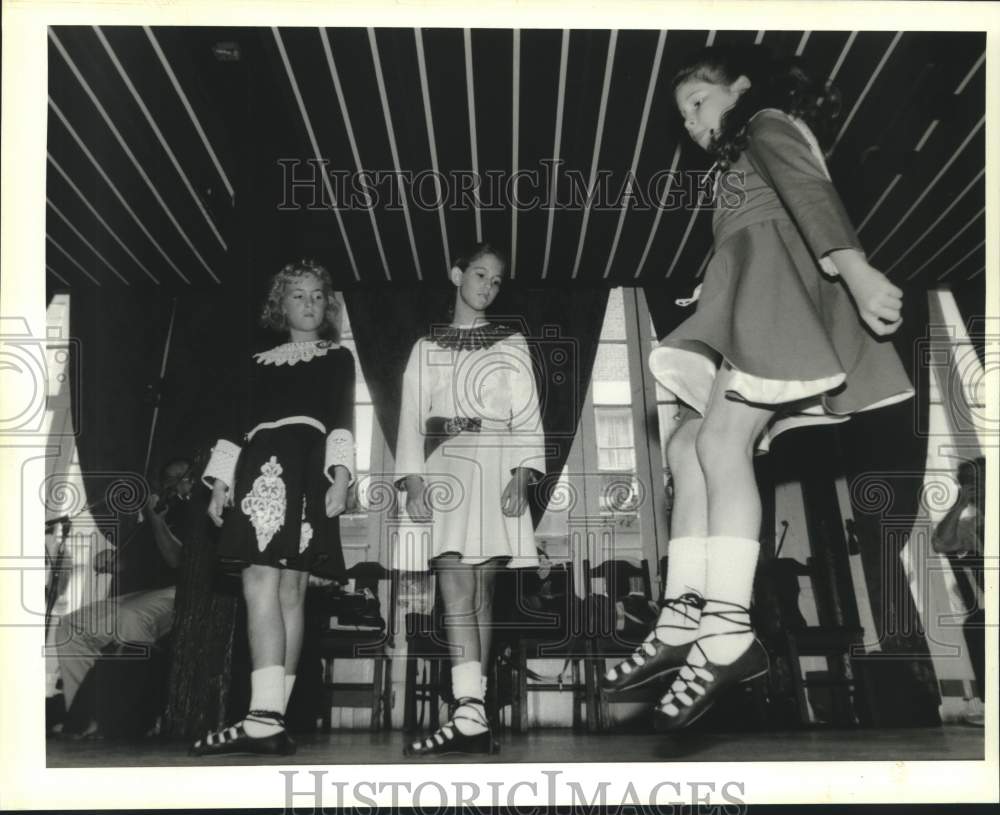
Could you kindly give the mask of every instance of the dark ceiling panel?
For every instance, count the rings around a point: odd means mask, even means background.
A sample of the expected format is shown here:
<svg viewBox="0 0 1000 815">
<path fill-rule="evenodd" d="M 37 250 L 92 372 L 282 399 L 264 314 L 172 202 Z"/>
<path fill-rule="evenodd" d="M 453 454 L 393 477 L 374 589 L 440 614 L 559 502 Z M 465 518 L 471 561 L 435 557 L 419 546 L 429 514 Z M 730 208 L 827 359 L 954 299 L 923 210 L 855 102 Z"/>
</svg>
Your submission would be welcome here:
<svg viewBox="0 0 1000 815">
<path fill-rule="evenodd" d="M 603 280 L 614 250 L 617 258 L 616 236 L 621 218 L 622 208 L 626 206 L 626 189 L 630 179 L 631 167 L 637 148 L 646 146 L 645 131 L 640 146 L 640 129 L 650 84 L 655 88 L 658 77 L 652 70 L 660 36 L 658 31 L 619 32 L 611 82 L 616 92 L 609 94 L 599 156 L 599 172 L 596 178 L 595 198 L 590 210 L 577 277 L 588 280 Z M 634 270 L 619 266 L 619 274 L 629 277 L 634 276 Z"/>
<path fill-rule="evenodd" d="M 188 193 L 187 206 L 196 206 L 196 198 L 219 232 L 232 207 L 232 199 L 226 187 L 226 181 L 219 172 L 197 128 L 204 130 L 207 119 L 194 106 L 204 109 L 205 105 L 199 98 L 187 98 L 195 119 L 189 114 L 158 57 L 150 40 L 140 28 L 103 27 L 99 29 L 125 75 L 146 108 L 195 194 Z M 213 145 L 209 142 L 218 159 L 221 145 Z M 162 169 L 169 173 L 173 167 L 173 161 Z M 122 90 L 132 102 L 131 92 Z"/>
<path fill-rule="evenodd" d="M 553 169 L 551 162 L 558 149 L 556 126 L 560 85 L 560 64 L 562 52 L 563 32 L 556 30 L 521 30 L 520 35 L 520 104 L 519 119 L 521 127 L 518 139 L 519 170 L 526 174 L 520 188 L 521 200 L 526 206 L 519 208 L 517 219 L 518 239 L 516 248 L 515 273 L 518 279 L 540 280 L 544 257 L 544 249 L 549 221 L 549 203 L 554 197 L 551 184 Z M 570 80 L 567 71 L 566 84 Z"/>
<path fill-rule="evenodd" d="M 142 113 L 91 28 L 75 28 L 64 37 L 53 31 L 50 39 L 51 97 L 71 122 L 89 121 L 90 125 L 81 137 L 145 223 L 158 225 L 165 239 L 173 240 L 183 247 L 183 256 L 193 259 L 199 275 L 210 281 L 217 274 L 224 249 L 199 211 Z"/>
<path fill-rule="evenodd" d="M 570 38 L 564 116 L 561 137 L 561 157 L 564 161 L 559 170 L 559 199 L 571 204 L 556 210 L 548 267 L 542 271 L 548 281 L 570 281 L 575 262 L 584 215 L 581 203 L 586 197 L 592 169 L 595 140 L 599 138 L 598 125 L 607 61 L 611 39 L 609 31 L 573 31 Z"/>
<path fill-rule="evenodd" d="M 514 33 L 510 30 L 485 30 L 475 30 L 470 33 L 475 100 L 475 116 L 478 151 L 477 155 L 480 177 L 483 181 L 481 218 L 483 238 L 500 246 L 511 247 L 513 214 L 512 209 L 503 206 L 506 193 L 506 181 L 512 172 L 513 150 L 513 128 L 515 120 L 523 128 L 528 122 L 521 123 L 514 115 Z M 496 179 L 491 183 L 485 179 Z"/>
<path fill-rule="evenodd" d="M 485 239 L 514 250 L 514 279 L 524 285 L 656 283 L 663 295 L 687 296 L 697 282 L 711 248 L 710 211 L 691 209 L 710 159 L 688 141 L 675 110 L 669 82 L 683 59 L 710 39 L 717 44 L 762 44 L 778 55 L 801 54 L 820 78 L 835 71 L 847 124 L 830 161 L 832 174 L 873 261 L 899 281 L 921 286 L 975 274 L 982 264 L 985 129 L 976 130 L 986 108 L 982 34 L 925 32 L 668 31 L 659 68 L 653 76 L 660 31 L 570 30 L 564 83 L 560 85 L 562 30 L 362 29 L 281 28 L 278 42 L 272 29 L 58 27 L 49 51 L 49 267 L 74 286 L 86 278 L 56 243 L 105 286 L 117 279 L 108 264 L 129 281 L 212 283 L 212 274 L 264 275 L 282 258 L 311 254 L 329 265 L 338 286 L 416 281 L 444 285 L 449 257 L 476 238 L 478 223 Z M 278 209 L 287 192 L 281 158 L 307 162 L 318 154 L 339 174 L 332 185 L 341 208 Z M 637 153 L 636 189 L 623 218 L 620 194 Z M 513 170 L 526 172 L 518 212 L 507 199 Z M 67 57 L 92 89 L 113 124 L 109 128 L 68 65 Z M 679 172 L 671 184 L 674 208 L 657 207 L 674 156 Z M 361 169 L 376 200 L 370 208 L 356 180 Z M 587 210 L 582 204 L 593 175 L 600 195 Z M 560 158 L 557 194 L 551 195 L 551 160 Z M 656 83 L 643 133 L 641 126 L 651 77 Z M 443 209 L 432 172 L 436 161 L 445 192 Z M 324 46 L 325 34 L 342 93 L 340 100 Z M 471 197 L 476 171 L 481 185 L 480 208 Z M 119 146 L 114 129 L 134 154 L 138 169 Z M 418 41 L 422 44 L 427 92 L 422 85 Z M 604 94 L 607 60 L 613 41 L 610 82 Z M 129 81 L 161 133 L 152 129 Z M 230 247 L 223 250 L 212 224 Z"/>
</svg>

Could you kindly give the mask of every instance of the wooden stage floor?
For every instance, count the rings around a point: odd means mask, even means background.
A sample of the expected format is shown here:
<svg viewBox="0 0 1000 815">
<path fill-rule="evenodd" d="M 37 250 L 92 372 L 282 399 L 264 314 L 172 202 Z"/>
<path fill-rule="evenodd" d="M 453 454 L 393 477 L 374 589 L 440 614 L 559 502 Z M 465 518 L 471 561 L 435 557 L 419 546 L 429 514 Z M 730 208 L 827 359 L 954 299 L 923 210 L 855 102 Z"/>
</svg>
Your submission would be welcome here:
<svg viewBox="0 0 1000 815">
<path fill-rule="evenodd" d="M 593 734 L 551 729 L 519 735 L 508 733 L 501 737 L 501 752 L 495 756 L 446 757 L 452 763 L 603 762 L 652 762 L 675 761 L 712 762 L 775 761 L 876 761 L 983 760 L 985 730 L 964 725 L 945 725 L 937 728 L 820 730 L 756 733 L 689 733 L 682 736 L 618 733 Z M 395 764 L 428 759 L 407 759 L 402 756 L 403 735 L 399 732 L 340 731 L 327 734 L 297 735 L 298 752 L 290 757 L 231 756 L 211 758 L 194 758 L 187 756 L 187 742 L 151 738 L 139 741 L 72 740 L 53 736 L 47 741 L 47 766 L 52 768 L 262 765 Z"/>
</svg>

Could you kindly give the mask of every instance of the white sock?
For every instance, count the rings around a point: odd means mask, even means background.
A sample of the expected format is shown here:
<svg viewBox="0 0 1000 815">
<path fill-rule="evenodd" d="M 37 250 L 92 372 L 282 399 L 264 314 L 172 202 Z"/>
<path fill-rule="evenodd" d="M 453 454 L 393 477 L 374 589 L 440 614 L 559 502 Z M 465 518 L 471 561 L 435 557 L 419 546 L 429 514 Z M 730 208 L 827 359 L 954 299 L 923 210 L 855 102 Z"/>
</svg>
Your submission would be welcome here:
<svg viewBox="0 0 1000 815">
<path fill-rule="evenodd" d="M 706 539 L 702 537 L 686 536 L 671 539 L 668 544 L 668 568 L 663 597 L 664 600 L 676 600 L 685 595 L 697 595 L 699 601 L 704 596 L 706 577 Z M 652 642 L 656 640 L 674 646 L 684 645 L 693 642 L 698 636 L 701 610 L 698 606 L 684 602 L 676 602 L 661 608 L 655 627 L 638 652 L 641 665 L 644 659 L 654 653 Z M 630 660 L 625 660 L 617 665 L 607 670 L 605 675 L 608 680 L 615 681 L 619 674 L 628 675 L 632 670 Z"/>
<path fill-rule="evenodd" d="M 680 537 L 670 540 L 668 546 L 668 567 L 663 600 L 673 600 L 687 594 L 694 594 L 701 598 L 705 596 L 707 573 L 707 552 L 706 537 Z M 661 609 L 655 631 L 657 639 L 672 645 L 679 645 L 693 641 L 698 631 L 701 611 L 697 606 L 679 603 Z"/>
<path fill-rule="evenodd" d="M 455 699 L 469 698 L 477 700 L 480 704 L 476 705 L 461 705 L 455 710 L 454 725 L 458 731 L 466 735 L 473 735 L 484 732 L 488 729 L 484 716 L 484 711 L 482 706 L 483 694 L 483 683 L 482 666 L 479 661 L 467 661 L 454 666 L 451 670 L 452 684 L 452 690 Z"/>
<path fill-rule="evenodd" d="M 296 674 L 286 674 L 284 678 L 284 704 L 281 709 L 282 714 L 286 712 L 289 700 L 292 694 L 296 678 Z"/>
<path fill-rule="evenodd" d="M 739 657 L 752 643 L 754 635 L 750 626 L 749 609 L 760 545 L 756 540 L 725 536 L 712 536 L 707 539 L 707 579 L 705 591 L 706 601 L 700 625 L 698 644 L 709 660 L 717 664 L 729 664 Z M 700 653 L 696 647 L 691 656 L 692 665 L 697 663 Z"/>
<path fill-rule="evenodd" d="M 251 674 L 251 698 L 249 711 L 269 711 L 282 713 L 285 694 L 285 674 L 283 665 L 275 665 L 253 670 Z M 248 736 L 256 738 L 272 735 L 284 729 L 276 722 L 267 724 L 250 720 L 244 720 L 244 728 Z"/>
</svg>

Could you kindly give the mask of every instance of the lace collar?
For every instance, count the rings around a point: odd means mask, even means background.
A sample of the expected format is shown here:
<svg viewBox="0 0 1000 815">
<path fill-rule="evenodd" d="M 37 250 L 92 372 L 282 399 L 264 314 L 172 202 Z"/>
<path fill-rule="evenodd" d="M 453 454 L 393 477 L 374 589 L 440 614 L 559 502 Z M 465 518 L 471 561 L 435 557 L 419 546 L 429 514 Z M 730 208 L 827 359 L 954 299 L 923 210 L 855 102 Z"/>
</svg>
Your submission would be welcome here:
<svg viewBox="0 0 1000 815">
<path fill-rule="evenodd" d="M 482 325 L 472 327 L 434 326 L 428 338 L 440 347 L 455 350 L 481 350 L 492 346 L 516 333 L 516 329 L 505 325 L 493 323 L 486 323 Z"/>
<path fill-rule="evenodd" d="M 266 351 L 254 354 L 257 364 L 285 365 L 283 364 L 294 365 L 299 362 L 307 362 L 317 357 L 325 356 L 329 350 L 339 348 L 339 344 L 329 340 L 314 340 L 316 341 L 287 342 Z"/>
</svg>

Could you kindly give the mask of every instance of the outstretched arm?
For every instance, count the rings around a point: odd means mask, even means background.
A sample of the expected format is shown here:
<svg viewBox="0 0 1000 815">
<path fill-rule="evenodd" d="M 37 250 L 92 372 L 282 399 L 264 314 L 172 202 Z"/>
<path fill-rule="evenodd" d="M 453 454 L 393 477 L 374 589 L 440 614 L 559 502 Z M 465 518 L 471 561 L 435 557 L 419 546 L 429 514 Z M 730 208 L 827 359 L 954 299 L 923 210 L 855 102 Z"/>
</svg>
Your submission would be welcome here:
<svg viewBox="0 0 1000 815">
<path fill-rule="evenodd" d="M 885 275 L 869 264 L 841 200 L 828 176 L 822 158 L 815 154 L 805 136 L 786 114 L 766 110 L 751 121 L 747 158 L 779 196 L 823 270 L 840 276 L 853 297 L 861 319 L 876 334 L 882 336 L 893 333 L 901 323 L 902 290 L 891 283 Z"/>
</svg>

